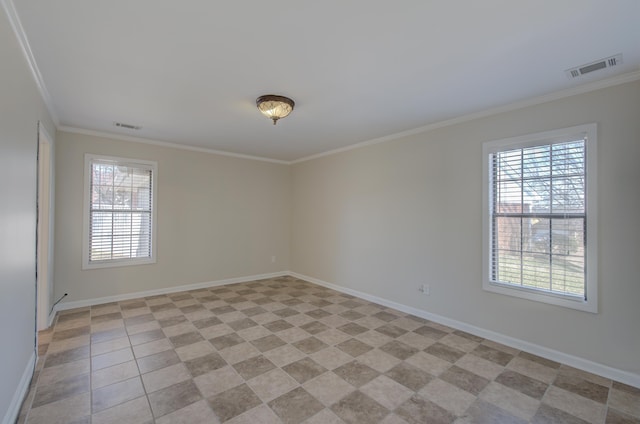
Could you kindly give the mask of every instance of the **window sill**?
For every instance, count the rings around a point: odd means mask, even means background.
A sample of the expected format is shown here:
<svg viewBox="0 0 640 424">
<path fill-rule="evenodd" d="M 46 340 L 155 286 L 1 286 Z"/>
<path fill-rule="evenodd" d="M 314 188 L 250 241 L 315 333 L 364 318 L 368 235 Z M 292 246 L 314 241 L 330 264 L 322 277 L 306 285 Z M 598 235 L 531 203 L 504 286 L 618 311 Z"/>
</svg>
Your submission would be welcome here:
<svg viewBox="0 0 640 424">
<path fill-rule="evenodd" d="M 593 313 L 597 313 L 597 300 L 584 300 L 578 297 L 574 298 L 557 294 L 524 288 L 503 284 L 486 281 L 483 284 L 483 290 L 490 292 L 524 299 L 583 311 Z"/>
</svg>

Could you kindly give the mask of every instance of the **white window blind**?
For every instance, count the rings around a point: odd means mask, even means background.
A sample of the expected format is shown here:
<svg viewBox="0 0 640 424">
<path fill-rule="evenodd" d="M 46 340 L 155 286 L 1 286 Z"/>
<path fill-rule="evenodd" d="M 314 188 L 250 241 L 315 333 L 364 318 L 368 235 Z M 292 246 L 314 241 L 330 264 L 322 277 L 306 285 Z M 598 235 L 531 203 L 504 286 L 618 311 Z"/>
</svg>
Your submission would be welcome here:
<svg viewBox="0 0 640 424">
<path fill-rule="evenodd" d="M 485 143 L 485 226 L 486 266 L 484 288 L 487 290 L 594 312 L 597 310 L 596 270 L 595 181 L 595 125 L 589 125 Z"/>
<path fill-rule="evenodd" d="M 494 281 L 534 289 L 543 290 L 562 295 L 586 297 L 585 276 L 585 178 L 585 139 L 567 142 L 547 144 L 524 148 L 512 149 L 493 153 L 490 160 L 492 165 L 492 195 L 491 204 L 492 226 L 491 276 Z"/>
<path fill-rule="evenodd" d="M 139 163 L 131 161 L 90 156 L 88 160 L 88 203 L 86 261 L 87 266 L 103 264 L 122 265 L 129 263 L 147 263 L 153 259 L 154 195 L 155 163 Z"/>
</svg>

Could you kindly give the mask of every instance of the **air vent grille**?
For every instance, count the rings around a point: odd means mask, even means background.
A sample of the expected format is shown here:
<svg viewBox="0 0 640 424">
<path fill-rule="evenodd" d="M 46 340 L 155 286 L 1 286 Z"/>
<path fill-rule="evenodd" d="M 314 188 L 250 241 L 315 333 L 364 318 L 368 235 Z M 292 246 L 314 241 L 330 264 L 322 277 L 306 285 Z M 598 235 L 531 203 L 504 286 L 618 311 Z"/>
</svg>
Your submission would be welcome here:
<svg viewBox="0 0 640 424">
<path fill-rule="evenodd" d="M 578 67 L 570 69 L 565 71 L 565 73 L 569 79 L 576 78 L 589 73 L 615 66 L 619 65 L 623 63 L 622 54 L 618 54 L 613 56 L 590 63 L 582 65 Z"/>
<path fill-rule="evenodd" d="M 139 130 L 143 127 L 134 125 L 118 122 L 114 122 L 114 125 L 117 127 L 133 130 Z"/>
</svg>

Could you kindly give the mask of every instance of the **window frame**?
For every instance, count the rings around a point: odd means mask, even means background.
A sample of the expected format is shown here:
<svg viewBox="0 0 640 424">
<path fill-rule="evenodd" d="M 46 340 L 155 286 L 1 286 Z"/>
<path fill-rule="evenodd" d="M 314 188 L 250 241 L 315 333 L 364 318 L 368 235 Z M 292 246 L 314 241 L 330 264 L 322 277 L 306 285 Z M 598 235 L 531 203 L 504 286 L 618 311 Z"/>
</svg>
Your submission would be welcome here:
<svg viewBox="0 0 640 424">
<path fill-rule="evenodd" d="M 145 160 L 87 153 L 84 156 L 84 178 L 83 217 L 82 270 L 84 270 L 152 264 L 157 262 L 156 256 L 157 222 L 156 216 L 157 204 L 157 162 Z M 98 261 L 90 261 L 90 218 L 91 210 L 90 204 L 91 196 L 91 169 L 93 161 L 110 162 L 123 166 L 134 167 L 138 167 L 151 170 L 151 245 L 151 256 L 142 258 L 111 259 Z"/>
<path fill-rule="evenodd" d="M 482 191 L 483 202 L 483 289 L 486 291 L 593 313 L 598 313 L 597 249 L 598 245 L 597 218 L 597 124 L 592 123 L 572 127 L 484 142 L 482 147 L 483 167 Z M 585 255 L 585 268 L 586 300 L 579 297 L 566 295 L 521 287 L 492 280 L 492 218 L 491 210 L 492 182 L 490 178 L 492 173 L 491 154 L 507 150 L 576 140 L 585 137 L 585 186 L 585 212 L 586 228 L 584 257 Z"/>
</svg>

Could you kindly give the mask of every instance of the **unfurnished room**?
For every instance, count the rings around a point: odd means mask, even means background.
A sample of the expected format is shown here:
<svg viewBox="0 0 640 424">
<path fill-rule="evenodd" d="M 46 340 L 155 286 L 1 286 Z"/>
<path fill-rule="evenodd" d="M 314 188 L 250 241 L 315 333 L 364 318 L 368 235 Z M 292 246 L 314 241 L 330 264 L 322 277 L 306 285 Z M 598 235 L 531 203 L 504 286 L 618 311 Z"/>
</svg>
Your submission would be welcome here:
<svg viewBox="0 0 640 424">
<path fill-rule="evenodd" d="M 0 423 L 5 424 L 527 424 L 640 424 L 640 0 L 444 1 L 165 1 L 0 0 Z"/>
</svg>

